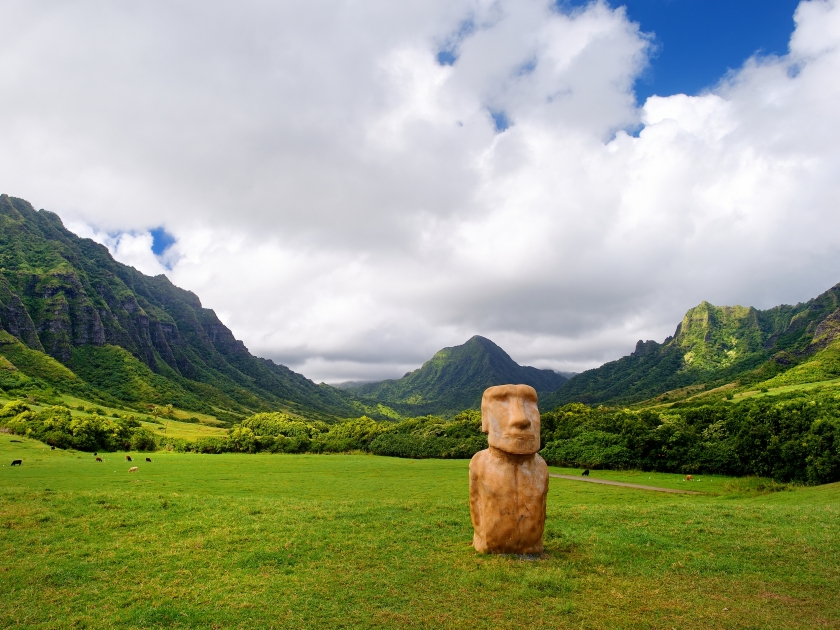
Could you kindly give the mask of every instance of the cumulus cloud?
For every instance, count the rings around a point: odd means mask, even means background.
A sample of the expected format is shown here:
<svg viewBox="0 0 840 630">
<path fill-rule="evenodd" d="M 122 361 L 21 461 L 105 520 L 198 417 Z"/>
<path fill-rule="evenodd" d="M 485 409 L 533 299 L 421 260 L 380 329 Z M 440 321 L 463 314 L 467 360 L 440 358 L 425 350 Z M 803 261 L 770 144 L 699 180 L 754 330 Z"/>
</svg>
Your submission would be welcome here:
<svg viewBox="0 0 840 630">
<path fill-rule="evenodd" d="M 202 297 L 255 353 L 280 360 L 318 381 L 400 376 L 443 346 L 461 343 L 474 333 L 489 336 L 521 363 L 577 371 L 628 353 L 638 338 L 665 338 L 688 308 L 703 300 L 764 306 L 807 299 L 840 280 L 839 113 L 840 9 L 833 0 L 806 0 L 798 7 L 788 56 L 754 58 L 701 95 L 671 95 L 636 104 L 631 86 L 647 64 L 651 40 L 623 12 L 598 1 L 570 13 L 538 0 L 275 3 L 149 2 L 136 6 L 90 3 L 10 2 L 0 9 L 8 35 L 0 45 L 0 189 L 60 213 L 78 233 L 105 242 L 117 258 L 148 273 L 163 273 Z M 178 239 L 162 260 L 151 254 L 151 228 L 162 225 Z"/>
</svg>

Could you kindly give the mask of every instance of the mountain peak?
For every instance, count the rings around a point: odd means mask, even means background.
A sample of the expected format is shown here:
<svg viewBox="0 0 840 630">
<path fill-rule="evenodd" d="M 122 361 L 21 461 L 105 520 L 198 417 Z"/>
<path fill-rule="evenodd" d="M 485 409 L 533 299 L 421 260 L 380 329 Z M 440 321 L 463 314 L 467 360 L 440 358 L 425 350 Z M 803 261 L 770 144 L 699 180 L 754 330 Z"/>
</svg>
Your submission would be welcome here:
<svg viewBox="0 0 840 630">
<path fill-rule="evenodd" d="M 674 336 L 673 345 L 681 349 L 686 366 L 706 370 L 727 367 L 746 354 L 757 351 L 762 346 L 762 333 L 756 309 L 752 307 L 734 306 L 716 306 L 704 300 L 697 306 L 687 311 Z"/>
<path fill-rule="evenodd" d="M 416 415 L 458 411 L 469 407 L 478 408 L 484 389 L 496 385 L 518 383 L 531 385 L 539 392 L 552 392 L 569 379 L 552 371 L 519 365 L 500 347 L 491 340 L 476 334 L 462 345 L 444 348 L 439 351 L 419 369 L 406 374 L 403 378 L 364 385 L 354 389 L 354 394 L 388 404 L 405 414 Z"/>
</svg>

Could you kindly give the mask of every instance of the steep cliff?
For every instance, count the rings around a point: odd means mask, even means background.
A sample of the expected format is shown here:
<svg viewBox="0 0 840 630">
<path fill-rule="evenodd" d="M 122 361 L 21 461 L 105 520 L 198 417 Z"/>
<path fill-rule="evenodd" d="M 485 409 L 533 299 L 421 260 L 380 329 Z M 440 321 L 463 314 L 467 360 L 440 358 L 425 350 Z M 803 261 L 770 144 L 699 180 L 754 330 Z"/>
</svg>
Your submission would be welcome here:
<svg viewBox="0 0 840 630">
<path fill-rule="evenodd" d="M 204 309 L 197 295 L 174 286 L 165 275 L 150 277 L 115 261 L 104 246 L 66 231 L 58 216 L 45 210 L 35 211 L 27 201 L 2 195 L 0 199 L 0 327 L 32 349 L 46 353 L 81 376 L 89 385 L 128 402 L 165 402 L 174 399 L 187 408 L 206 409 L 215 407 L 239 413 L 257 410 L 282 409 L 295 413 L 324 418 L 354 415 L 354 409 L 336 389 L 317 384 L 279 364 L 252 356 L 210 309 Z"/>
</svg>

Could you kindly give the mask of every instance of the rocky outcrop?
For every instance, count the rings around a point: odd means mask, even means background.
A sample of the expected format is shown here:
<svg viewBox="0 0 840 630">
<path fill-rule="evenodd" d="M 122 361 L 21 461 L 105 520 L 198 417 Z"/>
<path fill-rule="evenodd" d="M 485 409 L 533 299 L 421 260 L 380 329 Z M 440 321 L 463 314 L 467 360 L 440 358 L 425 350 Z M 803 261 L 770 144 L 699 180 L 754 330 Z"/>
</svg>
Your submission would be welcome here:
<svg viewBox="0 0 840 630">
<path fill-rule="evenodd" d="M 644 340 L 639 340 L 636 345 L 634 352 L 632 352 L 630 356 L 639 357 L 655 353 L 660 349 L 660 344 L 653 340 L 643 341 Z"/>
<path fill-rule="evenodd" d="M 7 282 L 4 277 L 0 274 L 0 327 L 19 339 L 32 348 L 40 351 L 44 351 L 33 322 L 21 299 L 11 291 Z"/>
<path fill-rule="evenodd" d="M 837 309 L 816 325 L 814 330 L 812 346 L 816 348 L 824 348 L 840 337 L 840 309 Z"/>
</svg>

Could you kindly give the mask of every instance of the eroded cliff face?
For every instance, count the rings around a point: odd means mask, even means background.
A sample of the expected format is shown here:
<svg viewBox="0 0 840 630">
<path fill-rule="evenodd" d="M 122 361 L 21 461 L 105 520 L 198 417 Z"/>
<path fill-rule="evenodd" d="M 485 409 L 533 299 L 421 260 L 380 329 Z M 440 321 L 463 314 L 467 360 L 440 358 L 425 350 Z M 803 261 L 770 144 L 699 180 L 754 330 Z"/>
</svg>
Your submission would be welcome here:
<svg viewBox="0 0 840 630">
<path fill-rule="evenodd" d="M 0 194 L 0 327 L 32 348 L 46 353 L 68 366 L 72 361 L 74 347 L 113 345 L 125 349 L 154 372 L 210 384 L 250 407 L 284 401 L 338 415 L 353 413 L 350 406 L 335 390 L 321 388 L 299 374 L 252 356 L 210 309 L 203 308 L 197 295 L 174 286 L 164 275 L 150 277 L 113 260 L 106 248 L 88 239 L 81 239 L 65 229 L 57 215 L 43 210 L 35 211 L 28 202 Z"/>
<path fill-rule="evenodd" d="M 34 323 L 20 298 L 12 291 L 4 277 L 0 274 L 0 327 L 16 337 L 32 348 L 40 351 L 44 350 L 37 333 Z"/>
<path fill-rule="evenodd" d="M 25 202 L 4 196 L 0 201 L 0 214 L 4 235 L 2 246 L 4 262 L 0 279 L 0 325 L 32 348 L 43 351 L 64 363 L 70 362 L 73 346 L 113 344 L 125 348 L 151 368 L 157 369 L 158 356 L 176 370 L 178 361 L 169 344 L 170 340 L 177 344 L 179 335 L 175 322 L 169 318 L 150 318 L 136 297 L 114 271 L 98 269 L 94 283 L 76 249 L 79 239 L 56 224 L 57 218 L 43 212 L 37 213 Z M 169 328 L 168 336 L 163 330 L 164 325 Z M 101 247 L 89 242 L 88 247 Z"/>
</svg>

